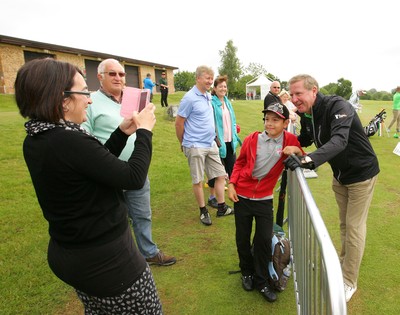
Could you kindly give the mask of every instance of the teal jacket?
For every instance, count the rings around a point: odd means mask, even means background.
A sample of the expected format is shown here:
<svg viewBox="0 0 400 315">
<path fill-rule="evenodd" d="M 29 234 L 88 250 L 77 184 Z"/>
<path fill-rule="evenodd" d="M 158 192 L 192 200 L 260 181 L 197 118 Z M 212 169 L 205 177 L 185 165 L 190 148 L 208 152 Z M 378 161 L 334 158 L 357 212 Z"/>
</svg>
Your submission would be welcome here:
<svg viewBox="0 0 400 315">
<path fill-rule="evenodd" d="M 213 107 L 214 117 L 215 122 L 216 130 L 221 146 L 219 149 L 220 157 L 225 159 L 227 151 L 226 146 L 224 140 L 223 119 L 222 114 L 222 103 L 216 95 L 213 95 L 212 98 L 211 103 Z M 236 150 L 237 146 L 242 144 L 242 143 L 237 133 L 236 125 L 236 119 L 234 111 L 229 99 L 225 95 L 224 101 L 230 113 L 232 129 L 232 143 L 231 141 L 233 152 L 237 151 Z"/>
</svg>

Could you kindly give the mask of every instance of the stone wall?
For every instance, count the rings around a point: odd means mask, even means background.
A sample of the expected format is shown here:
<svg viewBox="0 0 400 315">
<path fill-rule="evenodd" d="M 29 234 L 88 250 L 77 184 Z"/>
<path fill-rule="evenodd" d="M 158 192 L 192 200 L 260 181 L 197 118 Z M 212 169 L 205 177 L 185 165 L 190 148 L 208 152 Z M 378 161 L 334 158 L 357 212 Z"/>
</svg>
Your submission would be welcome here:
<svg viewBox="0 0 400 315">
<path fill-rule="evenodd" d="M 66 53 L 57 51 L 53 51 L 45 49 L 37 49 L 23 46 L 0 43 L 0 94 L 14 94 L 14 83 L 18 69 L 25 63 L 24 52 L 25 51 L 41 53 L 52 55 L 55 59 L 68 62 L 77 66 L 81 69 L 85 69 L 85 59 L 99 60 L 99 58 L 88 56 L 84 56 L 80 54 Z M 144 77 L 145 79 L 147 73 L 151 73 L 153 79 L 155 79 L 155 67 L 143 65 L 137 65 L 126 62 L 123 64 L 127 65 L 138 66 L 139 70 L 139 81 L 142 87 Z M 175 93 L 173 77 L 174 77 L 172 69 L 166 69 L 168 83 L 170 87 L 169 92 Z"/>
<path fill-rule="evenodd" d="M 14 94 L 14 83 L 16 78 L 16 74 L 19 68 L 25 63 L 24 58 L 23 49 L 17 46 L 2 44 L 0 44 L 0 89 L 0 93 L 7 94 Z"/>
</svg>

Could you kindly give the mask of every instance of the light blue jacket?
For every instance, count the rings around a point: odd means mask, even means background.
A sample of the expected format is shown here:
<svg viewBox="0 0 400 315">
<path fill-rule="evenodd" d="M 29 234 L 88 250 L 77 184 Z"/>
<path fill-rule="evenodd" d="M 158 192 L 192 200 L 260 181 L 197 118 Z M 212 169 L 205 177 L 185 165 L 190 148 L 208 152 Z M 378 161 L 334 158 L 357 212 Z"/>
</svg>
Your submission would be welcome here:
<svg viewBox="0 0 400 315">
<path fill-rule="evenodd" d="M 150 93 L 153 94 L 153 88 L 155 85 L 155 84 L 150 78 L 146 77 L 143 81 L 144 87 L 144 89 L 146 89 L 150 90 Z"/>
<path fill-rule="evenodd" d="M 227 152 L 226 146 L 224 140 L 223 118 L 222 107 L 222 103 L 216 95 L 213 95 L 212 98 L 211 103 L 213 107 L 214 117 L 216 129 L 221 146 L 219 149 L 220 157 L 225 159 Z M 228 98 L 224 95 L 224 101 L 229 111 L 231 119 L 232 131 L 232 142 L 231 142 L 233 151 L 234 153 L 239 143 L 241 145 L 242 143 L 237 133 L 236 125 L 236 119 L 234 111 L 232 106 Z"/>
</svg>

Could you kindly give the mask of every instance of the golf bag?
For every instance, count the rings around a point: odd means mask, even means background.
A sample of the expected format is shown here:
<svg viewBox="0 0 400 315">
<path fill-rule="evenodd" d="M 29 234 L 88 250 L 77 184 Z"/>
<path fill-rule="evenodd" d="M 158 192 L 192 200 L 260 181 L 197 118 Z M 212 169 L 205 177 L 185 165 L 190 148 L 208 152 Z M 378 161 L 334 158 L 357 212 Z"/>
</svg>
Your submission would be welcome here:
<svg viewBox="0 0 400 315">
<path fill-rule="evenodd" d="M 368 125 L 364 127 L 364 130 L 367 136 L 369 137 L 375 134 L 379 129 L 379 124 L 383 122 L 386 117 L 386 113 L 385 109 L 382 109 L 369 123 Z"/>
<path fill-rule="evenodd" d="M 274 229 L 274 234 L 272 238 L 272 260 L 268 266 L 269 275 L 270 275 L 269 281 L 272 288 L 280 292 L 284 290 L 286 287 L 288 279 L 291 273 L 290 268 L 290 257 L 291 253 L 290 246 L 290 241 L 285 236 L 284 230 L 276 231 Z M 275 226 L 279 229 L 281 227 Z"/>
</svg>

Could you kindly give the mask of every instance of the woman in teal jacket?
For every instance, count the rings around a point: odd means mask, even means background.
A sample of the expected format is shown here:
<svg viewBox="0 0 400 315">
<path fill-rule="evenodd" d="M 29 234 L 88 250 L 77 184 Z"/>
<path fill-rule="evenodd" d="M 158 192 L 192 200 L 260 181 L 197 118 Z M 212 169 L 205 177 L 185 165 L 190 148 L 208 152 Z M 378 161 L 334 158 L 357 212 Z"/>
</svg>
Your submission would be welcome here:
<svg viewBox="0 0 400 315">
<path fill-rule="evenodd" d="M 216 132 L 218 140 L 220 157 L 229 178 L 233 170 L 233 167 L 236 160 L 236 149 L 239 144 L 242 144 L 237 132 L 237 127 L 235 114 L 232 105 L 226 95 L 227 91 L 227 76 L 220 76 L 215 79 L 214 84 L 211 103 L 213 107 Z M 210 195 L 208 203 L 211 207 L 218 208 L 217 201 L 214 195 L 214 179 L 207 181 L 210 188 Z"/>
</svg>

